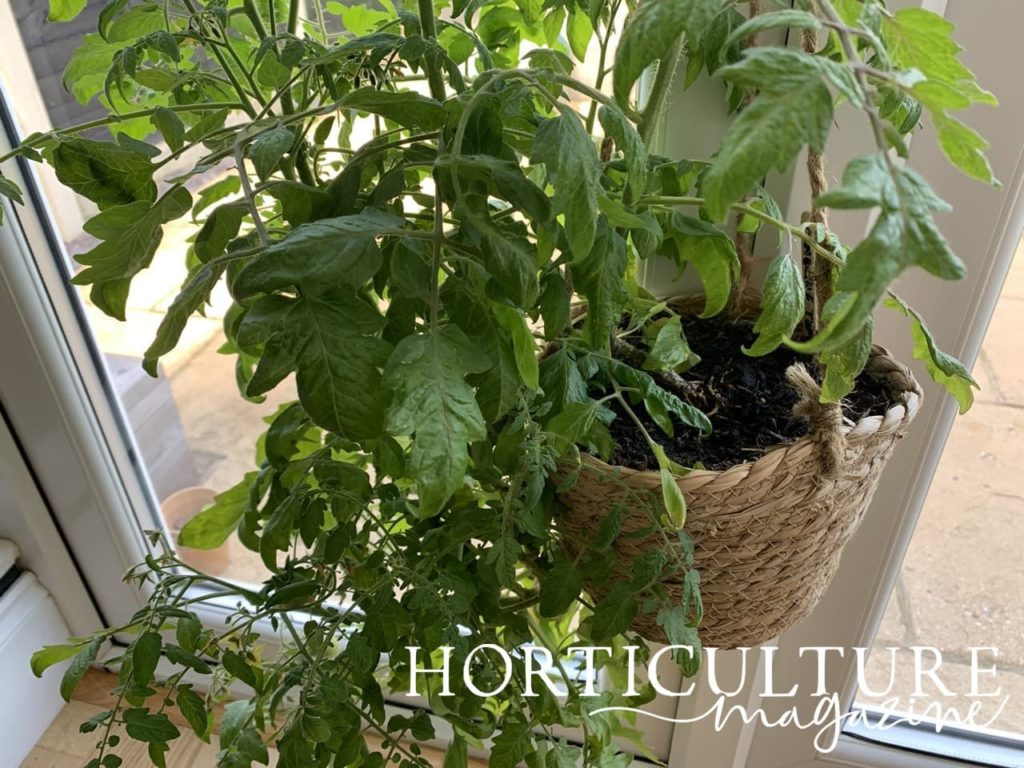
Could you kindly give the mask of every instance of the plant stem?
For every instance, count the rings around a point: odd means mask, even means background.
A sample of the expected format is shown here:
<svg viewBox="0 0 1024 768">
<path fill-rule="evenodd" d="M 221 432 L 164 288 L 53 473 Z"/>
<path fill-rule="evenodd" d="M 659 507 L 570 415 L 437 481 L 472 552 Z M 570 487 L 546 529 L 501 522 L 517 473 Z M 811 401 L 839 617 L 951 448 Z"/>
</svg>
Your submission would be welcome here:
<svg viewBox="0 0 1024 768">
<path fill-rule="evenodd" d="M 682 54 L 684 36 L 680 36 L 676 41 L 665 58 L 660 61 L 651 90 L 641 113 L 638 130 L 645 143 L 649 144 L 663 111 L 671 83 L 678 61 Z"/>
<path fill-rule="evenodd" d="M 295 36 L 298 26 L 298 17 L 300 2 L 300 0 L 290 0 L 288 23 L 288 33 Z M 320 0 L 315 0 L 318 4 Z M 270 0 L 270 2 L 274 2 L 274 0 Z"/>
<path fill-rule="evenodd" d="M 435 58 L 429 55 L 424 57 L 424 64 L 428 74 L 428 78 L 431 94 L 435 100 L 442 102 L 447 99 L 445 83 Z M 437 36 L 433 5 L 431 0 L 418 0 L 418 7 L 423 38 L 434 43 Z M 292 0 L 294 4 L 297 0 Z"/>
<path fill-rule="evenodd" d="M 257 233 L 262 244 L 267 247 L 270 243 L 267 232 L 260 216 L 245 165 L 242 144 L 236 144 L 234 150 L 235 163 L 239 176 L 242 192 L 248 206 Z"/>
</svg>

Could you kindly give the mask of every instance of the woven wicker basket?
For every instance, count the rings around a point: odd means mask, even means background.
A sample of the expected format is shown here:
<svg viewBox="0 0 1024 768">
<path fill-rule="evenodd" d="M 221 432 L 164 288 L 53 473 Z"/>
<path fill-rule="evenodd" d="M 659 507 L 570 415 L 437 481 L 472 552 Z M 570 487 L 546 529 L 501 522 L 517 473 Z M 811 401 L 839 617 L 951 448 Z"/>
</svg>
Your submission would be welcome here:
<svg viewBox="0 0 1024 768">
<path fill-rule="evenodd" d="M 922 393 L 912 374 L 883 348 L 875 345 L 863 375 L 880 380 L 888 389 L 894 403 L 884 415 L 869 415 L 853 425 L 838 423 L 832 444 L 840 447 L 830 470 L 825 470 L 826 436 L 816 433 L 770 450 L 755 461 L 736 465 L 724 471 L 695 471 L 677 479 L 688 505 L 686 528 L 694 543 L 696 566 L 700 573 L 704 615 L 699 631 L 704 646 L 726 649 L 757 645 L 772 638 L 810 614 L 837 571 L 841 551 L 856 530 L 876 488 L 883 467 L 921 405 Z M 592 456 L 584 454 L 576 483 L 559 497 L 567 509 L 559 522 L 563 543 L 571 557 L 592 540 L 602 521 L 615 506 L 627 509 L 621 533 L 613 546 L 617 554 L 607 580 L 584 585 L 598 600 L 615 581 L 632 579 L 632 561 L 646 550 L 666 545 L 655 535 L 631 537 L 629 533 L 650 529 L 652 512 L 661 513 L 660 474 L 611 466 Z M 639 635 L 659 643 L 667 640 L 652 614 L 639 614 L 632 627 Z M 681 598 L 682 584 L 665 582 L 673 597 Z"/>
</svg>

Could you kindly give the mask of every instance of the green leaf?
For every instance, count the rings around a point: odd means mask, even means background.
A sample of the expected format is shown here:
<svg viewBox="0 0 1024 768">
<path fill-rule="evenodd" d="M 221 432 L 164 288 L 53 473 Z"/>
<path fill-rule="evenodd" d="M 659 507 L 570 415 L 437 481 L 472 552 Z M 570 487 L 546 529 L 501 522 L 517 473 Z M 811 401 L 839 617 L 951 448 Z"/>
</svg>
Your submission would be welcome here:
<svg viewBox="0 0 1024 768">
<path fill-rule="evenodd" d="M 669 525 L 673 530 L 682 530 L 686 522 L 686 500 L 675 477 L 667 467 L 663 467 L 660 471 L 662 478 L 662 502 L 665 506 L 666 517 Z"/>
<path fill-rule="evenodd" d="M 805 87 L 808 83 L 818 81 L 833 86 L 856 106 L 863 106 L 864 95 L 852 67 L 824 57 L 789 48 L 765 47 L 747 50 L 740 62 L 718 69 L 717 74 L 732 83 L 780 96 L 787 94 L 793 88 Z"/>
<path fill-rule="evenodd" d="M 579 573 L 570 561 L 560 558 L 549 572 L 541 580 L 539 612 L 542 617 L 553 618 L 561 617 L 577 599 L 582 589 L 582 580 Z"/>
<path fill-rule="evenodd" d="M 399 92 L 369 88 L 364 88 L 349 93 L 340 100 L 339 107 L 376 114 L 406 127 L 436 130 L 446 122 L 446 112 L 444 106 L 435 100 L 410 91 Z"/>
<path fill-rule="evenodd" d="M 514 349 L 516 366 L 524 384 L 530 389 L 535 390 L 539 388 L 539 368 L 536 343 L 525 316 L 519 309 L 497 304 L 492 304 L 492 310 L 499 323 L 510 336 Z"/>
<path fill-rule="evenodd" d="M 87 0 L 50 0 L 49 9 L 47 17 L 47 21 L 52 22 L 66 22 L 75 18 L 83 11 L 86 6 Z"/>
<path fill-rule="evenodd" d="M 163 107 L 157 107 L 151 117 L 151 121 L 156 129 L 160 132 L 171 151 L 176 151 L 184 147 L 186 127 L 176 111 Z"/>
<path fill-rule="evenodd" d="M 221 545 L 234 530 L 249 507 L 250 501 L 250 490 L 257 477 L 257 472 L 248 472 L 241 482 L 215 497 L 213 504 L 203 510 L 183 526 L 179 534 L 178 545 L 198 549 L 213 549 Z"/>
<path fill-rule="evenodd" d="M 149 157 L 117 143 L 75 137 L 60 139 L 53 148 L 50 160 L 59 181 L 76 192 L 97 204 L 101 210 L 116 206 L 122 206 L 137 202 L 151 202 L 156 199 L 157 188 L 152 178 L 156 168 Z"/>
<path fill-rule="evenodd" d="M 516 568 L 521 547 L 518 541 L 512 535 L 502 535 L 493 544 L 487 552 L 485 558 L 487 562 L 493 564 L 500 584 L 507 587 L 513 587 L 516 583 Z"/>
<path fill-rule="evenodd" d="M 199 639 L 202 631 L 202 625 L 199 619 L 193 613 L 179 618 L 176 623 L 176 639 L 179 645 L 189 652 L 194 652 L 198 650 Z"/>
<path fill-rule="evenodd" d="M 285 154 L 289 152 L 295 142 L 295 137 L 290 129 L 279 126 L 260 134 L 249 146 L 249 156 L 260 179 L 266 181 L 279 166 Z"/>
<path fill-rule="evenodd" d="M 219 731 L 221 750 L 228 750 L 237 739 L 243 728 L 251 719 L 255 708 L 252 702 L 245 700 L 235 700 L 225 705 L 223 716 Z"/>
<path fill-rule="evenodd" d="M 706 200 L 706 211 L 715 222 L 724 220 L 731 204 L 745 195 L 773 168 L 785 172 L 802 148 L 808 144 L 819 151 L 823 150 L 832 122 L 833 109 L 831 92 L 818 77 L 809 77 L 798 85 L 794 84 L 784 93 L 762 92 L 743 110 L 727 132 L 718 153 L 704 177 L 702 190 Z"/>
<path fill-rule="evenodd" d="M 451 495 L 463 485 L 468 463 L 468 443 L 486 437 L 486 426 L 471 388 L 465 381 L 466 374 L 483 372 L 487 366 L 467 338 L 454 326 L 448 325 L 434 332 L 407 336 L 396 347 L 385 369 L 385 377 L 394 387 L 394 398 L 388 412 L 388 431 L 395 435 L 414 435 L 410 467 L 416 482 L 421 516 L 429 517 L 438 513 Z"/>
<path fill-rule="evenodd" d="M 701 661 L 701 645 L 698 632 L 691 624 L 688 614 L 684 606 L 678 605 L 672 607 L 667 606 L 660 609 L 657 616 L 657 623 L 663 628 L 670 645 L 689 647 L 691 652 L 680 650 L 675 654 L 675 658 L 682 668 L 684 675 L 691 676 L 696 673 Z"/>
<path fill-rule="evenodd" d="M 789 342 L 789 346 L 800 351 L 815 352 L 834 347 L 846 342 L 859 332 L 890 284 L 908 267 L 918 266 L 943 279 L 959 279 L 965 272 L 964 265 L 952 251 L 933 221 L 933 213 L 949 210 L 949 206 L 936 196 L 923 178 L 906 166 L 889 169 L 886 159 L 878 154 L 853 159 L 844 171 L 843 184 L 820 197 L 819 204 L 837 208 L 881 207 L 881 212 L 868 236 L 850 253 L 837 281 L 837 290 L 845 295 L 842 308 L 834 311 L 832 320 L 815 338 L 806 343 Z"/>
<path fill-rule="evenodd" d="M 162 318 L 154 339 L 143 355 L 142 367 L 152 376 L 157 376 L 158 359 L 175 348 L 188 321 L 192 314 L 198 311 L 209 301 L 210 295 L 223 273 L 225 265 L 215 265 L 205 264 L 200 266 L 189 275 L 181 291 L 174 299 Z"/>
<path fill-rule="evenodd" d="M 686 425 L 699 429 L 705 435 L 710 434 L 712 427 L 708 417 L 701 411 L 658 385 L 650 375 L 619 361 L 614 361 L 611 365 L 611 373 L 621 386 L 635 391 L 637 398 L 643 400 L 648 412 L 662 430 L 671 437 L 673 433 L 672 423 L 668 416 L 672 412 Z"/>
<path fill-rule="evenodd" d="M 64 673 L 60 685 L 60 694 L 64 701 L 69 702 L 71 697 L 85 673 L 95 660 L 99 650 L 105 641 L 105 637 L 100 636 L 94 638 L 84 645 L 74 656 L 71 663 Z M 34 670 L 37 664 L 33 663 Z"/>
<path fill-rule="evenodd" d="M 163 225 L 186 214 L 191 206 L 191 195 L 182 187 L 174 187 L 153 204 L 141 201 L 105 209 L 84 224 L 85 232 L 103 241 L 89 251 L 75 256 L 76 260 L 87 267 L 72 278 L 72 282 L 77 285 L 92 284 L 90 296 L 94 304 L 110 316 L 124 321 L 129 282 L 140 271 L 149 266 L 162 239 Z"/>
<path fill-rule="evenodd" d="M 445 753 L 442 768 L 468 768 L 468 745 L 466 739 L 457 731 L 456 731 Z"/>
<path fill-rule="evenodd" d="M 870 317 L 860 331 L 846 342 L 834 348 L 823 351 L 819 358 L 825 373 L 823 380 L 820 398 L 822 402 L 837 402 L 854 390 L 857 377 L 863 369 L 869 357 L 872 346 L 873 321 Z M 823 314 L 822 321 L 827 324 L 829 317 Z M 826 303 L 826 309 L 831 306 Z"/>
<path fill-rule="evenodd" d="M 754 332 L 759 335 L 751 346 L 743 348 L 744 353 L 755 357 L 770 353 L 778 347 L 790 336 L 805 314 L 805 287 L 801 272 L 788 253 L 780 253 L 773 261 L 764 282 L 761 301 L 761 313 L 754 325 Z"/>
<path fill-rule="evenodd" d="M 41 677 L 44 671 L 48 668 L 78 654 L 86 643 L 71 643 L 45 646 L 32 654 L 30 661 L 32 672 L 37 677 Z"/>
<path fill-rule="evenodd" d="M 728 302 L 733 284 L 739 275 L 739 262 L 733 241 L 724 231 L 705 221 L 674 212 L 669 220 L 668 235 L 675 242 L 681 268 L 691 262 L 700 274 L 705 296 L 705 304 L 700 317 L 705 318 L 716 315 L 724 309 Z"/>
<path fill-rule="evenodd" d="M 556 211 L 564 215 L 566 235 L 573 258 L 578 259 L 589 254 L 594 243 L 598 214 L 597 199 L 601 189 L 600 183 L 601 165 L 593 142 L 578 115 L 567 107 L 560 106 L 560 115 L 541 123 L 536 132 L 530 159 L 535 163 L 543 163 L 549 172 L 554 188 L 554 204 Z"/>
<path fill-rule="evenodd" d="M 405 221 L 395 216 L 372 209 L 365 209 L 359 214 L 318 221 L 297 227 L 286 237 L 256 256 L 242 269 L 232 287 L 236 298 L 248 298 L 258 293 L 284 289 L 293 286 L 302 286 L 305 290 L 322 291 L 339 284 L 359 287 L 375 274 L 382 264 L 382 258 L 375 239 L 380 231 L 400 227 Z"/>
<path fill-rule="evenodd" d="M 999 182 L 995 177 L 989 162 L 984 152 L 990 147 L 989 143 L 970 127 L 956 119 L 944 114 L 932 115 L 938 134 L 939 145 L 946 157 L 967 175 L 984 183 L 1000 186 Z"/>
<path fill-rule="evenodd" d="M 23 198 L 21 190 L 15 182 L 5 177 L 0 176 L 0 195 L 9 199 L 13 202 L 19 204 L 23 204 Z M 2 219 L 3 213 L 2 208 L 0 208 L 0 224 L 2 224 Z"/>
<path fill-rule="evenodd" d="M 541 295 L 539 301 L 539 310 L 544 322 L 544 338 L 548 341 L 555 339 L 565 328 L 569 320 L 571 305 L 568 288 L 560 273 L 549 273 L 543 278 Z"/>
<path fill-rule="evenodd" d="M 652 324 L 652 328 L 656 327 L 654 339 L 650 344 L 648 355 L 643 365 L 644 369 L 649 371 L 658 370 L 673 370 L 685 365 L 693 359 L 694 355 L 683 334 L 680 316 L 672 316 L 656 325 Z"/>
<path fill-rule="evenodd" d="M 135 740 L 150 743 L 169 742 L 179 737 L 180 733 L 164 713 L 150 713 L 146 708 L 132 708 L 124 711 L 123 717 L 127 734 Z"/>
<path fill-rule="evenodd" d="M 627 631 L 630 627 L 639 607 L 631 592 L 630 585 L 626 582 L 617 582 L 595 607 L 591 619 L 591 635 L 593 640 L 598 641 L 608 640 Z"/>
<path fill-rule="evenodd" d="M 568 402 L 561 411 L 548 420 L 545 429 L 552 437 L 552 443 L 559 455 L 563 455 L 575 444 L 587 444 L 595 441 L 595 430 L 600 433 L 602 426 L 602 418 L 607 420 L 609 412 L 597 401 Z"/>
<path fill-rule="evenodd" d="M 151 682 L 161 655 L 162 642 L 159 633 L 148 631 L 140 635 L 131 647 L 132 671 L 132 678 L 135 685 L 139 687 L 145 687 Z"/>
<path fill-rule="evenodd" d="M 567 403 L 572 402 L 582 403 L 588 401 L 587 385 L 570 353 L 563 347 L 553 353 L 544 357 L 539 366 L 540 374 L 539 381 L 547 402 L 552 403 L 552 412 L 556 413 L 562 411 Z"/>
<path fill-rule="evenodd" d="M 231 241 L 238 236 L 243 219 L 249 215 L 249 209 L 246 203 L 240 201 L 221 205 L 213 210 L 203 224 L 196 236 L 194 244 L 194 252 L 199 261 L 206 263 L 215 259 L 222 255 Z"/>
<path fill-rule="evenodd" d="M 627 295 L 624 281 L 627 265 L 625 240 L 602 220 L 590 251 L 586 257 L 574 257 L 572 265 L 575 288 L 587 301 L 587 315 L 583 328 L 583 335 L 588 344 L 597 349 L 604 348 L 610 333 L 619 320 Z"/>
<path fill-rule="evenodd" d="M 962 49 L 951 37 L 956 27 L 940 15 L 922 8 L 903 8 L 883 16 L 882 33 L 888 53 L 895 65 L 904 70 L 919 70 L 926 78 L 949 86 L 967 96 L 973 101 L 995 105 L 995 97 L 977 87 L 975 75 L 960 62 L 958 56 Z"/>
<path fill-rule="evenodd" d="M 241 185 L 239 177 L 232 174 L 209 185 L 199 192 L 197 200 L 192 210 L 192 218 L 194 222 L 201 211 L 213 204 L 240 191 Z"/>
<path fill-rule="evenodd" d="M 573 10 L 568 17 L 567 36 L 571 50 L 578 60 L 582 61 L 586 57 L 586 53 L 594 31 L 587 14 L 578 10 Z"/>
<path fill-rule="evenodd" d="M 490 217 L 482 195 L 466 195 L 457 205 L 456 210 L 461 222 L 461 228 L 471 240 L 478 245 L 483 255 L 484 265 L 493 278 L 493 289 L 497 295 L 506 297 L 512 302 L 520 306 L 529 306 L 534 303 L 538 289 L 536 269 L 536 254 L 524 239 L 513 236 L 499 228 Z"/>
<path fill-rule="evenodd" d="M 647 165 L 648 157 L 646 146 L 636 129 L 621 110 L 610 105 L 602 105 L 598 111 L 598 118 L 605 134 L 613 139 L 617 148 L 623 153 L 628 173 L 627 188 L 636 196 L 642 195 L 646 188 Z"/>
<path fill-rule="evenodd" d="M 787 9 L 764 13 L 754 16 L 738 26 L 726 39 L 723 48 L 729 48 L 758 33 L 772 29 L 782 28 L 807 29 L 817 30 L 821 28 L 821 22 L 815 15 L 808 12 L 794 9 Z"/>
<path fill-rule="evenodd" d="M 238 337 L 244 341 L 257 333 L 266 334 L 259 339 L 268 345 L 246 393 L 252 396 L 263 394 L 288 372 L 294 368 L 300 403 L 316 424 L 335 433 L 357 440 L 379 437 L 382 431 L 386 399 L 380 372 L 391 350 L 390 345 L 376 335 L 384 326 L 384 318 L 376 307 L 351 293 L 338 291 L 323 296 L 305 295 L 297 300 L 268 297 L 257 304 L 242 322 Z M 261 329 L 254 331 L 254 320 L 261 317 Z M 269 367 L 274 375 L 266 375 Z M 264 307 L 273 307 L 264 313 Z"/>
<path fill-rule="evenodd" d="M 914 344 L 913 357 L 923 362 L 931 378 L 946 389 L 956 400 L 961 414 L 967 412 L 973 404 L 974 398 L 973 389 L 979 386 L 963 363 L 940 349 L 919 314 L 898 298 L 892 297 L 885 301 L 887 307 L 895 309 L 911 320 L 911 328 Z"/>
<path fill-rule="evenodd" d="M 108 43 L 97 33 L 88 33 L 82 38 L 80 44 L 75 48 L 65 69 L 62 81 L 64 88 L 73 95 L 78 103 L 83 105 L 103 91 L 106 74 L 114 57 L 122 46 L 116 43 Z"/>
<path fill-rule="evenodd" d="M 613 87 L 615 98 L 624 109 L 628 109 L 630 94 L 635 83 L 646 68 L 655 61 L 665 58 L 679 37 L 685 33 L 690 41 L 699 41 L 704 30 L 721 10 L 721 0 L 646 0 L 629 14 L 618 45 L 613 72 Z"/>
</svg>

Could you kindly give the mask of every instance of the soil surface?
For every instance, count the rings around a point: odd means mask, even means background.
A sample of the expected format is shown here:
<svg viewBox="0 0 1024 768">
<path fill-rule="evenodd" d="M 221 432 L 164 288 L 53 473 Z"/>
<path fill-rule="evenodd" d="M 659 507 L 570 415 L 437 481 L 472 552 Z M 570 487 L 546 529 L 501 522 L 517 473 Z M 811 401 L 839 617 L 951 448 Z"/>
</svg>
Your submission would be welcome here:
<svg viewBox="0 0 1024 768">
<path fill-rule="evenodd" d="M 706 437 L 675 419 L 675 435 L 671 439 L 650 419 L 642 405 L 633 409 L 651 435 L 661 444 L 670 458 L 685 466 L 702 466 L 709 470 L 722 470 L 739 463 L 754 460 L 771 448 L 794 441 L 808 433 L 808 424 L 791 413 L 799 397 L 784 377 L 786 369 L 795 362 L 803 362 L 814 377 L 819 380 L 819 369 L 814 359 L 783 347 L 766 356 L 755 358 L 744 355 L 740 347 L 751 345 L 755 337 L 750 324 L 734 324 L 721 319 L 698 320 L 683 317 L 683 330 L 689 345 L 702 358 L 699 363 L 680 375 L 684 380 L 698 383 L 705 402 L 700 403 L 680 392 L 674 393 L 705 411 L 713 426 L 712 434 Z M 617 414 L 609 429 L 616 445 L 612 463 L 640 470 L 657 470 L 657 463 L 641 433 L 614 399 L 608 403 Z M 881 384 L 862 376 L 855 390 L 842 403 L 845 417 L 854 422 L 868 414 L 883 414 L 892 402 L 890 394 Z M 630 343 L 643 348 L 641 338 L 630 338 Z"/>
</svg>

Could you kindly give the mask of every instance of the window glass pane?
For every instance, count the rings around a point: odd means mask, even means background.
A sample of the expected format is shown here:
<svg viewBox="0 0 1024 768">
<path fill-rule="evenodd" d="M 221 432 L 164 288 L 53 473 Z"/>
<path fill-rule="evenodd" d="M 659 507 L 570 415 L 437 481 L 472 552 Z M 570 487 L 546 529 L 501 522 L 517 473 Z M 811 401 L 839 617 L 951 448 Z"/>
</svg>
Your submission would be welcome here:
<svg viewBox="0 0 1024 768">
<path fill-rule="evenodd" d="M 1024 246 L 1020 248 L 1011 269 L 973 374 L 981 386 L 974 407 L 955 422 L 872 651 L 867 676 L 870 689 L 883 694 L 890 681 L 890 647 L 898 647 L 892 691 L 876 697 L 860 693 L 857 704 L 875 709 L 898 697 L 897 713 L 907 713 L 911 705 L 918 714 L 938 702 L 966 715 L 972 701 L 980 702 L 975 725 L 985 725 L 1024 741 L 1024 570 L 1021 566 L 1021 545 L 1024 540 L 1024 473 L 1020 459 L 1024 452 L 1024 359 L 1021 355 L 1021 329 L 1024 325 Z M 920 690 L 915 690 L 913 646 L 936 647 L 943 655 L 938 677 L 958 698 L 948 697 L 927 677 Z M 978 674 L 976 693 L 987 693 L 1002 688 L 1001 696 L 971 698 L 971 647 L 997 647 L 995 660 L 991 651 L 979 652 L 979 669 L 997 668 L 997 675 Z M 923 668 L 930 668 L 931 652 L 922 650 Z"/>
<path fill-rule="evenodd" d="M 172 534 L 189 518 L 254 467 L 254 446 L 265 425 L 261 417 L 271 416 L 281 404 L 294 398 L 294 386 L 286 381 L 261 403 L 248 403 L 239 396 L 234 377 L 235 356 L 217 353 L 223 341 L 222 322 L 231 300 L 223 286 L 216 291 L 204 317 L 190 319 L 178 348 L 161 360 L 158 378 L 151 378 L 140 365 L 164 313 L 186 276 L 186 258 L 195 225 L 185 218 L 165 227 L 163 240 L 150 268 L 133 280 L 124 323 L 109 317 L 91 304 L 88 287 L 77 290 L 92 336 L 135 439 L 166 526 Z M 86 34 L 94 34 L 102 3 L 90 3 L 72 23 L 46 23 L 47 4 L 26 0 L 0 0 L 0 12 L 16 22 L 14 26 L 0 26 L 6 59 L 2 66 L 9 105 L 23 134 L 71 125 L 105 116 L 106 110 L 94 99 L 84 106 L 75 99 L 84 85 L 71 79 L 64 83 L 64 68 Z M 97 211 L 92 204 L 61 187 L 48 166 L 36 166 L 55 229 L 70 254 L 83 253 L 99 242 L 83 231 L 82 224 Z M 247 582 L 260 583 L 266 573 L 258 555 L 244 548 L 233 536 L 222 548 L 208 552 L 182 551 L 182 557 L 204 570 Z M 221 166 L 188 180 L 187 186 L 193 195 L 225 174 Z M 183 168 L 171 161 L 157 173 L 158 183 L 179 174 Z M 90 134 L 101 141 L 112 138 L 104 127 Z M 165 151 L 158 133 L 145 138 Z M 69 258 L 68 269 L 73 272 L 82 268 Z"/>
</svg>

